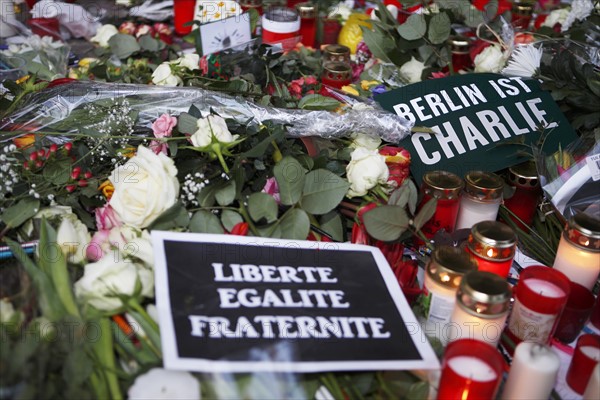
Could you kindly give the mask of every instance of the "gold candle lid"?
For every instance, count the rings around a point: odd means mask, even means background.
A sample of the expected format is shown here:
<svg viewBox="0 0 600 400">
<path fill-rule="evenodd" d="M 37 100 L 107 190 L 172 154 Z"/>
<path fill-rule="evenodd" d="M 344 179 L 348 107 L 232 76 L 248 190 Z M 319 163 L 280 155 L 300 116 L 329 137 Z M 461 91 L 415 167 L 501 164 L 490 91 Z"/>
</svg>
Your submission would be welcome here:
<svg viewBox="0 0 600 400">
<path fill-rule="evenodd" d="M 512 6 L 512 12 L 518 14 L 522 15 L 529 16 L 533 14 L 534 7 L 534 3 L 520 2 L 514 2 Z"/>
<path fill-rule="evenodd" d="M 507 281 L 503 278 L 490 272 L 480 271 L 473 271 L 464 275 L 461 281 L 457 294 L 457 304 L 468 313 L 483 318 L 496 318 L 508 312 L 511 298 L 511 290 Z"/>
<path fill-rule="evenodd" d="M 450 46 L 451 52 L 455 54 L 469 54 L 470 44 L 471 44 L 469 38 L 462 36 L 453 36 L 448 39 L 448 43 Z"/>
<path fill-rule="evenodd" d="M 328 44 L 324 49 L 324 55 L 331 56 L 341 56 L 350 55 L 350 48 L 346 46 L 337 44 Z"/>
<path fill-rule="evenodd" d="M 316 18 L 318 9 L 317 6 L 309 2 L 304 2 L 296 5 L 296 9 L 298 12 L 301 18 L 307 18 L 305 19 L 312 18 Z"/>
<path fill-rule="evenodd" d="M 458 176 L 452 173 L 444 171 L 429 171 L 423 177 L 423 190 L 425 194 L 440 199 L 446 199 L 448 200 L 458 198 L 464 186 L 463 180 Z"/>
<path fill-rule="evenodd" d="M 586 213 L 578 213 L 569 220 L 564 232 L 565 238 L 577 247 L 593 252 L 600 252 L 600 220 Z"/>
<path fill-rule="evenodd" d="M 444 286 L 448 286 L 454 288 L 458 287 L 464 274 L 471 271 L 477 270 L 477 262 L 469 253 L 462 251 L 460 248 L 444 245 L 438 247 L 434 250 L 426 271 L 429 277 L 434 281 Z"/>
<path fill-rule="evenodd" d="M 526 162 L 509 168 L 509 180 L 513 185 L 525 188 L 535 188 L 539 187 L 539 181 L 536 167 L 535 162 L 531 161 Z"/>
<path fill-rule="evenodd" d="M 480 200 L 494 200 L 502 197 L 504 184 L 502 179 L 497 175 L 493 173 L 481 171 L 471 171 L 465 177 L 465 192 L 470 196 Z"/>
<path fill-rule="evenodd" d="M 484 259 L 497 262 L 509 260 L 513 258 L 516 250 L 516 235 L 513 229 L 503 223 L 495 221 L 482 221 L 473 226 L 467 242 L 467 245 L 472 252 Z"/>
</svg>

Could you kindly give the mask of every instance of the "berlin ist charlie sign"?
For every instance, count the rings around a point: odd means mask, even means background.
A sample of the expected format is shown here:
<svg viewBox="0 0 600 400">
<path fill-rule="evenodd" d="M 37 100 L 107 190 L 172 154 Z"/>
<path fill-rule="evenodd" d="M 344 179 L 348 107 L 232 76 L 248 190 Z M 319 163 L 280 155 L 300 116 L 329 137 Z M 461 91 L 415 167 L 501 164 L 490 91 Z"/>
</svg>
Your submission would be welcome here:
<svg viewBox="0 0 600 400">
<path fill-rule="evenodd" d="M 432 79 L 378 95 L 374 97 L 384 109 L 411 120 L 418 126 L 430 127 L 435 133 L 416 133 L 399 143 L 409 150 L 413 158 L 411 168 L 414 178 L 420 181 L 425 172 L 433 170 L 446 170 L 461 176 L 472 170 L 496 171 L 524 161 L 522 154 L 526 147 L 508 143 L 523 138 L 526 144 L 535 143 L 540 139 L 540 126 L 546 136 L 543 149 L 547 155 L 559 150 L 559 142 L 563 148 L 576 138 L 573 129 L 549 93 L 542 90 L 537 80 L 491 74 L 466 74 L 440 79 Z"/>
<path fill-rule="evenodd" d="M 400 289 L 387 262 L 378 249 L 355 245 L 167 232 L 152 232 L 156 263 L 156 290 L 165 368 L 209 372 L 281 371 L 304 372 L 343 370 L 420 369 L 439 368 L 438 361 Z M 283 345 L 288 350 L 284 356 L 273 353 Z"/>
</svg>

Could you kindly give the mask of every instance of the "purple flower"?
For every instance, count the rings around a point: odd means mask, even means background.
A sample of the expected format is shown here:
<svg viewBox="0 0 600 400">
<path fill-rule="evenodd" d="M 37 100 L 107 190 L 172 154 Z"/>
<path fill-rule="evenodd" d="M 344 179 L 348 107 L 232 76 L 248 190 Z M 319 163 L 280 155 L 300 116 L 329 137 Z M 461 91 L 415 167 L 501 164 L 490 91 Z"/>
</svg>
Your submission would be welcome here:
<svg viewBox="0 0 600 400">
<path fill-rule="evenodd" d="M 378 85 L 374 87 L 371 90 L 373 94 L 378 94 L 385 93 L 387 90 L 385 86 L 386 85 Z"/>
<path fill-rule="evenodd" d="M 268 179 L 267 180 L 263 189 L 262 190 L 263 193 L 266 193 L 272 196 L 279 205 L 280 203 L 280 197 L 279 188 L 276 179 L 272 177 Z"/>
</svg>

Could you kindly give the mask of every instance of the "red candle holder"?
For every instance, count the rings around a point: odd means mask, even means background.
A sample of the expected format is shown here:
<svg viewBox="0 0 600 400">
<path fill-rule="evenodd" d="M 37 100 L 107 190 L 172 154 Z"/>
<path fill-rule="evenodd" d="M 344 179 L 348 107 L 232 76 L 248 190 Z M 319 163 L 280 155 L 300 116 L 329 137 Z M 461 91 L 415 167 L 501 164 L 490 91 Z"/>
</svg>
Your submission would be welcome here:
<svg viewBox="0 0 600 400">
<path fill-rule="evenodd" d="M 455 174 L 444 171 L 429 171 L 423 177 L 423 182 L 421 187 L 422 197 L 419 207 L 420 208 L 433 198 L 437 198 L 437 208 L 432 218 L 423 226 L 421 230 L 427 238 L 432 239 L 438 231 L 443 229 L 447 232 L 453 232 L 458 214 L 460 203 L 460 195 L 464 185 L 463 180 Z"/>
<path fill-rule="evenodd" d="M 454 72 L 458 72 L 462 70 L 469 70 L 473 68 L 473 62 L 470 55 L 471 42 L 469 38 L 462 36 L 456 36 L 450 38 L 448 42 L 450 46 L 451 53 L 452 65 Z"/>
<path fill-rule="evenodd" d="M 524 223 L 522 223 L 515 218 L 511 216 L 511 219 L 523 230 L 527 232 L 530 230 L 528 226 L 532 223 L 538 206 L 542 196 L 542 192 L 540 186 L 536 168 L 534 162 L 528 162 L 509 168 L 508 184 L 514 188 L 514 193 L 511 197 L 504 200 L 504 205 Z"/>
<path fill-rule="evenodd" d="M 500 385 L 504 366 L 504 361 L 501 355 L 495 348 L 477 340 L 469 339 L 460 339 L 449 344 L 445 351 L 437 399 L 441 400 L 454 399 L 468 400 L 473 399 L 494 399 Z"/>
<path fill-rule="evenodd" d="M 569 279 L 561 272 L 545 266 L 531 266 L 523 270 L 515 290 L 515 301 L 508 325 L 505 332 L 516 346 L 523 341 L 533 342 L 547 345 L 553 334 L 570 292 L 570 286 Z M 510 346 L 506 346 L 510 352 Z"/>
<path fill-rule="evenodd" d="M 300 35 L 300 17 L 297 11 L 283 7 L 273 7 L 263 14 L 262 19 L 262 38 L 264 43 L 275 45 L 281 45 L 284 50 L 290 50 L 295 46 L 296 42 L 294 39 Z"/>
<path fill-rule="evenodd" d="M 533 3 L 528 3 L 514 2 L 512 8 L 512 25 L 517 28 L 524 30 L 528 30 L 530 24 L 532 19 L 533 13 Z"/>
<path fill-rule="evenodd" d="M 311 47 L 315 47 L 316 29 L 317 31 L 316 20 L 318 11 L 317 6 L 309 2 L 304 2 L 296 5 L 296 9 L 300 17 L 301 22 L 300 25 L 300 34 L 302 37 L 302 43 L 306 46 Z"/>
<path fill-rule="evenodd" d="M 466 250 L 473 255 L 478 264 L 478 270 L 494 273 L 504 278 L 508 276 L 514 258 L 516 247 L 516 236 L 514 231 L 508 226 L 500 222 L 494 221 L 484 221 L 476 224 L 472 227 L 467 243 Z"/>
<path fill-rule="evenodd" d="M 192 30 L 192 26 L 184 26 L 184 24 L 194 20 L 196 3 L 196 0 L 176 0 L 173 7 L 174 15 L 174 29 L 176 34 L 182 36 L 189 34 Z"/>
<path fill-rule="evenodd" d="M 344 86 L 348 85 L 352 83 L 352 70 L 351 66 L 345 63 L 333 62 L 325 65 L 321 79 L 322 84 L 338 89 L 340 89 Z"/>
<path fill-rule="evenodd" d="M 585 287 L 575 282 L 570 281 L 570 292 L 565 307 L 557 325 L 554 337 L 560 341 L 566 343 L 570 343 L 575 340 L 583 328 L 589 317 L 594 306 L 595 298 L 592 292 Z"/>
<path fill-rule="evenodd" d="M 593 334 L 587 334 L 579 337 L 569 368 L 566 375 L 566 380 L 571 389 L 581 395 L 584 391 L 595 367 L 600 361 L 600 336 Z"/>
</svg>

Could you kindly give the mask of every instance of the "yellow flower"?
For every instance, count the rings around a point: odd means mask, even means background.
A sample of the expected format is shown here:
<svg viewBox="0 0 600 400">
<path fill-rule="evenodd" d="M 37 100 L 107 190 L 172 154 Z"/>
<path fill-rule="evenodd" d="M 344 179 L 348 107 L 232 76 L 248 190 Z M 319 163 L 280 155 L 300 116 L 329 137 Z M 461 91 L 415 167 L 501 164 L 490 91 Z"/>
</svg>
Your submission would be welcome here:
<svg viewBox="0 0 600 400">
<path fill-rule="evenodd" d="M 78 64 L 79 67 L 89 68 L 91 64 L 99 60 L 97 59 L 92 57 L 88 57 L 80 60 Z"/>
<path fill-rule="evenodd" d="M 98 189 L 104 196 L 107 200 L 110 200 L 114 192 L 114 187 L 110 180 L 107 180 L 102 183 Z"/>
<path fill-rule="evenodd" d="M 28 148 L 34 144 L 35 140 L 35 135 L 33 134 L 25 134 L 25 135 L 18 137 L 17 137 L 13 139 L 13 143 L 20 149 L 24 149 Z"/>
<path fill-rule="evenodd" d="M 373 79 L 372 81 L 362 80 L 361 83 L 361 88 L 364 90 L 368 90 L 371 88 L 369 87 L 375 86 L 380 84 L 381 83 Z"/>
<path fill-rule="evenodd" d="M 353 86 L 347 85 L 341 88 L 342 91 L 349 94 L 356 96 L 359 96 L 359 93 Z"/>
<path fill-rule="evenodd" d="M 350 15 L 350 16 L 341 30 L 338 39 L 338 43 L 349 47 L 352 54 L 355 54 L 357 46 L 363 38 L 361 26 L 371 29 L 372 25 L 370 21 L 370 17 L 365 14 L 355 13 Z"/>
</svg>

